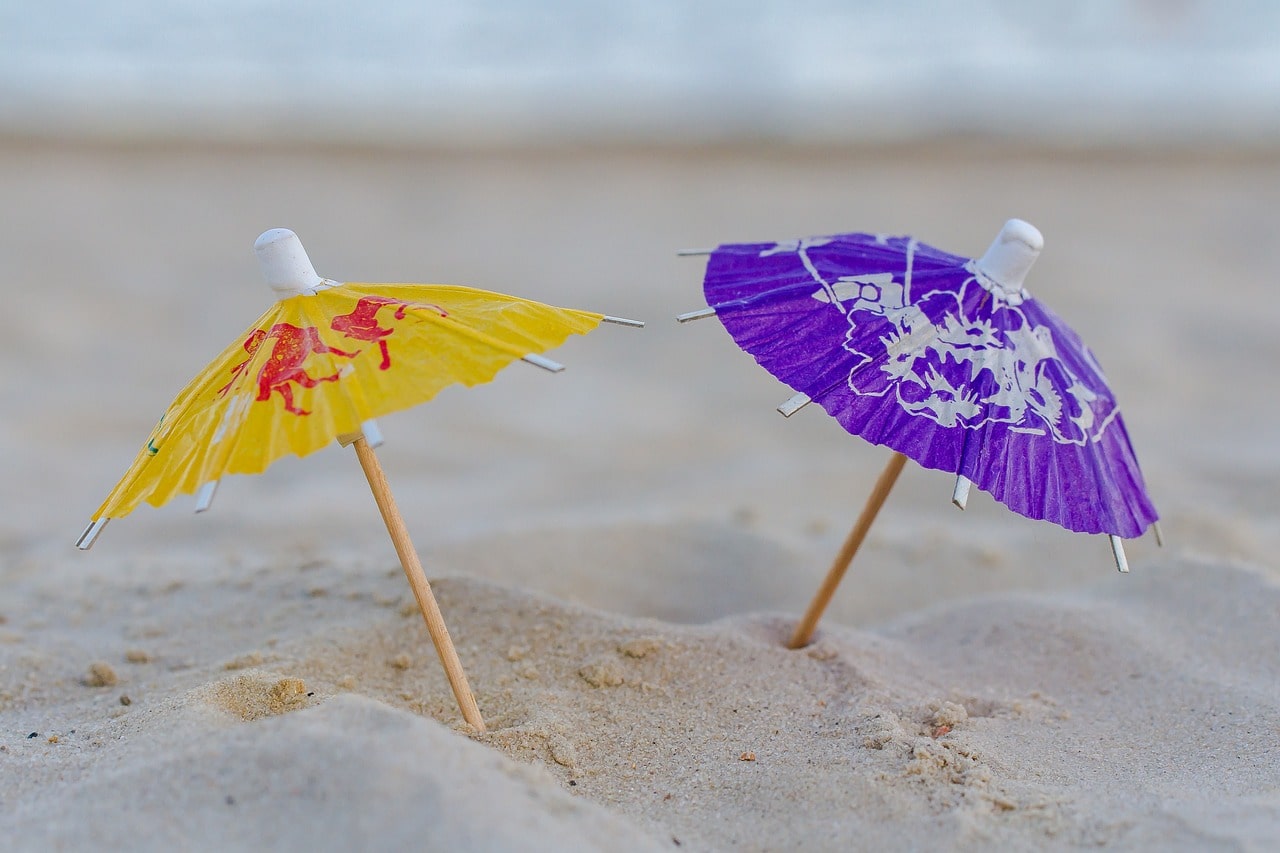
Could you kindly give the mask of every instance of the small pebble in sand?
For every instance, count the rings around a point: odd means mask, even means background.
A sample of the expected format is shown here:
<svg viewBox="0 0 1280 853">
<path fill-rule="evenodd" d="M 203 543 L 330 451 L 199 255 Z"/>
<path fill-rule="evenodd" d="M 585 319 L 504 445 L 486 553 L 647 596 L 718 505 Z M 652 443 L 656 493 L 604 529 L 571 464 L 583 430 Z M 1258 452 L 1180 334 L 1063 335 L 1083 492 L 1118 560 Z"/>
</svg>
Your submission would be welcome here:
<svg viewBox="0 0 1280 853">
<path fill-rule="evenodd" d="M 939 738 L 951 732 L 952 726 L 943 724 L 934 727 L 930 735 L 935 739 Z"/>
<path fill-rule="evenodd" d="M 51 735 L 47 738 L 47 742 L 51 744 L 55 744 L 59 743 L 59 736 L 55 734 L 56 735 Z"/>
<path fill-rule="evenodd" d="M 571 743 L 562 737 L 552 737 L 548 744 L 551 757 L 557 764 L 570 768 L 576 767 L 576 751 Z"/>
<path fill-rule="evenodd" d="M 119 680 L 117 674 L 111 666 L 104 662 L 99 661 L 91 664 L 83 682 L 88 686 L 95 687 L 113 686 L 117 684 Z"/>
<path fill-rule="evenodd" d="M 259 666 L 264 662 L 264 657 L 260 651 L 254 651 L 249 653 L 235 658 L 227 662 L 223 666 L 224 670 L 231 671 Z"/>
<path fill-rule="evenodd" d="M 308 694 L 305 683 L 302 679 L 291 677 L 286 677 L 278 680 L 269 690 L 269 709 L 274 713 L 279 713 L 304 700 Z"/>
<path fill-rule="evenodd" d="M 257 673 L 249 673 L 213 685 L 211 691 L 213 700 L 224 709 L 247 721 L 270 715 L 285 713 L 306 706 L 307 688 L 303 679 L 292 677 L 275 678 Z"/>
<path fill-rule="evenodd" d="M 628 657 L 640 659 L 660 651 L 661 645 L 658 639 L 651 637 L 641 637 L 624 642 L 618 646 L 618 651 Z"/>
<path fill-rule="evenodd" d="M 990 547 L 978 549 L 976 556 L 979 564 L 989 568 L 997 568 L 1006 565 L 1008 558 L 1004 550 Z"/>
<path fill-rule="evenodd" d="M 819 641 L 812 644 L 805 649 L 807 656 L 814 660 L 821 662 L 826 662 L 836 659 L 839 655 L 838 650 L 830 645 Z"/>
<path fill-rule="evenodd" d="M 391 659 L 389 663 L 392 667 L 401 670 L 407 670 L 413 666 L 413 659 L 408 653 L 402 652 Z"/>
<path fill-rule="evenodd" d="M 32 739 L 40 737 L 38 732 L 31 732 L 27 737 L 28 739 Z"/>
<path fill-rule="evenodd" d="M 882 750 L 891 743 L 904 741 L 907 736 L 899 718 L 893 712 L 883 712 L 868 720 L 867 733 L 863 743 L 864 747 L 869 749 Z"/>
<path fill-rule="evenodd" d="M 119 697 L 119 701 L 122 706 L 127 706 L 131 705 L 132 701 L 128 695 L 123 694 Z"/>
<path fill-rule="evenodd" d="M 756 761 L 756 754 L 752 751 L 745 751 L 739 756 L 739 760 L 745 762 L 752 762 Z"/>
<path fill-rule="evenodd" d="M 624 683 L 623 675 L 618 665 L 614 661 L 606 660 L 588 664 L 579 669 L 579 676 L 594 688 L 619 686 Z"/>
<path fill-rule="evenodd" d="M 929 706 L 932 715 L 929 721 L 934 728 L 944 728 L 948 731 L 968 720 L 968 711 L 963 705 L 949 701 L 939 702 L 934 701 Z"/>
<path fill-rule="evenodd" d="M 811 536 L 821 536 L 827 533 L 831 527 L 831 523 L 829 519 L 823 518 L 812 518 L 804 526 L 805 533 Z"/>
<path fill-rule="evenodd" d="M 126 662 L 133 664 L 145 664 L 153 661 L 153 656 L 147 651 L 140 649 L 128 649 L 124 655 Z"/>
</svg>

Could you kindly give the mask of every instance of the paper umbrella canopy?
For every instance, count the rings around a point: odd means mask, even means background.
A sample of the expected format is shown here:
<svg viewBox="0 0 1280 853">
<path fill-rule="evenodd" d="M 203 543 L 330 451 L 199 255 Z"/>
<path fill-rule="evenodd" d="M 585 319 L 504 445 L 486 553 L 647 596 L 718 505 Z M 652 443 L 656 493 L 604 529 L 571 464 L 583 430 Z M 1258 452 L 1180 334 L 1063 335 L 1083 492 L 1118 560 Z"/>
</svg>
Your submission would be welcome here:
<svg viewBox="0 0 1280 853">
<path fill-rule="evenodd" d="M 223 475 L 260 473 L 284 454 L 307 455 L 346 435 L 356 435 L 375 418 L 428 401 L 444 388 L 457 383 L 470 386 L 488 382 L 506 365 L 522 359 L 556 370 L 560 366 L 537 355 L 563 343 L 570 335 L 588 333 L 607 317 L 597 313 L 557 307 L 459 285 L 342 283 L 321 279 L 310 269 L 297 276 L 287 264 L 274 285 L 280 298 L 183 389 L 156 425 L 127 472 L 91 519 L 100 528 L 107 519 L 125 516 L 143 501 L 159 506 L 179 494 L 199 492 L 198 508 L 205 508 Z M 271 254 L 301 248 L 292 232 L 272 242 L 266 233 L 258 242 L 269 274 Z"/>
<path fill-rule="evenodd" d="M 1075 332 L 1023 287 L 1023 279 L 1044 245 L 1039 231 L 1023 221 L 1010 220 L 981 259 L 949 254 L 910 237 L 851 233 L 772 243 L 729 244 L 710 250 L 703 290 L 709 308 L 680 316 L 682 321 L 715 314 L 738 345 L 798 394 L 779 409 L 788 415 L 811 401 L 821 406 L 849 432 L 934 469 L 957 474 L 955 501 L 963 506 L 971 482 L 1023 516 L 1051 521 L 1070 530 L 1111 535 L 1119 567 L 1126 568 L 1119 538 L 1140 536 L 1157 518 L 1114 396 L 1094 355 Z"/>
</svg>

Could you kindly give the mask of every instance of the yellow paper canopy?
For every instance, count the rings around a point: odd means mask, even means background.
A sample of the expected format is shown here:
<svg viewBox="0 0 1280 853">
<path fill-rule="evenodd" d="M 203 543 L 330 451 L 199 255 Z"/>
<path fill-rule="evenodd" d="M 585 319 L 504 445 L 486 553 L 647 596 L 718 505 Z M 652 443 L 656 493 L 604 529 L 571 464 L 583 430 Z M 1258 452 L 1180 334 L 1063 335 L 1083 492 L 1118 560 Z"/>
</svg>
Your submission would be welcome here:
<svg viewBox="0 0 1280 853">
<path fill-rule="evenodd" d="M 364 422 L 429 400 L 445 387 L 457 383 L 470 386 L 488 382 L 510 362 L 560 346 L 571 334 L 585 334 L 600 325 L 602 314 L 551 306 L 498 293 L 451 285 L 346 283 L 279 300 L 184 388 L 159 422 L 129 469 L 94 515 L 92 521 L 125 516 L 143 501 L 158 506 L 180 493 L 192 493 L 227 474 L 258 474 L 286 453 L 303 456 L 322 448 L 339 436 L 359 432 Z"/>
</svg>

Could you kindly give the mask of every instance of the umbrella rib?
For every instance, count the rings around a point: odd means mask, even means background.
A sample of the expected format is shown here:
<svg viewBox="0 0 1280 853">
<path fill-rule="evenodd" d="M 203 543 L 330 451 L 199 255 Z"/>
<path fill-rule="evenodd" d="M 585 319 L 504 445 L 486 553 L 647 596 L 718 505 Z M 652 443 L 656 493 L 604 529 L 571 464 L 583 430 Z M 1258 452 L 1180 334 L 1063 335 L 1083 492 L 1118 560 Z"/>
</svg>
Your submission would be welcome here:
<svg viewBox="0 0 1280 853">
<path fill-rule="evenodd" d="M 635 328 L 645 328 L 645 322 L 643 321 L 609 315 L 603 315 L 600 322 L 625 326 Z"/>
<path fill-rule="evenodd" d="M 904 275 L 903 294 L 903 300 L 904 304 L 911 304 L 911 288 L 915 253 L 918 246 L 918 242 L 915 238 L 911 238 L 908 242 L 906 252 L 906 266 Z"/>
<path fill-rule="evenodd" d="M 706 307 L 681 314 L 676 316 L 676 321 L 682 324 L 696 320 L 714 316 L 718 313 L 716 307 Z"/>
<path fill-rule="evenodd" d="M 435 311 L 422 305 L 410 303 L 406 306 L 407 310 L 422 319 L 450 328 L 498 350 L 522 358 L 530 353 L 516 345 L 510 344 L 458 320 L 451 316 L 443 316 Z M 562 311 L 569 310 L 527 301 L 490 291 L 453 285 L 433 285 L 432 287 L 471 294 L 480 294 L 511 300 L 510 304 L 533 304 L 539 307 Z M 632 325 L 642 322 L 617 318 L 609 318 L 596 312 L 572 311 L 571 313 L 590 316 L 598 322 L 619 322 L 623 325 Z M 378 293 L 378 286 L 362 283 L 347 283 L 344 287 L 354 293 Z M 411 286 L 413 285 L 381 285 L 381 289 Z"/>
<path fill-rule="evenodd" d="M 429 321 L 442 325 L 459 333 L 470 337 L 497 350 L 508 353 L 519 359 L 523 358 L 531 353 L 514 344 L 509 344 L 489 334 L 451 317 L 443 317 L 431 311 L 423 311 L 423 317 Z M 598 317 L 601 315 L 592 315 Z"/>
<path fill-rule="evenodd" d="M 802 245 L 797 248 L 797 253 L 803 265 L 813 278 L 822 288 L 828 297 L 829 302 L 833 307 L 839 305 L 839 300 L 836 294 L 834 287 L 827 282 L 820 275 L 808 256 L 806 249 Z"/>
<path fill-rule="evenodd" d="M 789 418 L 797 412 L 812 402 L 812 398 L 807 394 L 802 392 L 796 394 L 777 407 L 777 411 L 785 417 Z"/>
<path fill-rule="evenodd" d="M 1115 534 L 1110 534 L 1109 539 L 1118 572 L 1125 573 L 1129 573 L 1129 568 L 1123 545 L 1123 539 Z"/>
<path fill-rule="evenodd" d="M 108 517 L 101 517 L 91 521 L 75 544 L 79 550 L 85 551 L 89 550 L 93 545 L 102 531 L 111 519 Z"/>
</svg>

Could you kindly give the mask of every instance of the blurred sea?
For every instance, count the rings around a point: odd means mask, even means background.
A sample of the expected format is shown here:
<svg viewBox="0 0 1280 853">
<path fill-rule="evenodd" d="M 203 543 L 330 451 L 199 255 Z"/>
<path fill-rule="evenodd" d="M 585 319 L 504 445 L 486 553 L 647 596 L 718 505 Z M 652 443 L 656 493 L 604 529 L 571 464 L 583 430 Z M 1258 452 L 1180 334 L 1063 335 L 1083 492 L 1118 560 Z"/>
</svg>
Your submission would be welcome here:
<svg viewBox="0 0 1280 853">
<path fill-rule="evenodd" d="M 886 142 L 948 136 L 1011 137 L 1063 145 L 1275 144 L 1280 138 L 1280 3 L 1275 0 L 545 0 L 373 0 L 40 0 L 0 0 L 0 133 L 63 136 L 444 144 L 763 141 Z"/>
</svg>

